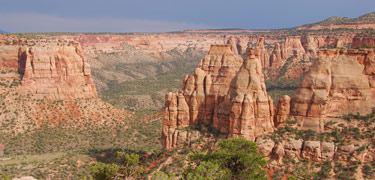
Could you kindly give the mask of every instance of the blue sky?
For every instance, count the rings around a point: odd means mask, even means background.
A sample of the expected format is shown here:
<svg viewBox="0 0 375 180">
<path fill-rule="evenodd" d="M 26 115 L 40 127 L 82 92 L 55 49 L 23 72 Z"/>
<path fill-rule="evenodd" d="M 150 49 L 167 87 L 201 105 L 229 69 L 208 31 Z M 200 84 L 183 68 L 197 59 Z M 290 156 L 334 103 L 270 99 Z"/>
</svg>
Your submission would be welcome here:
<svg viewBox="0 0 375 180">
<path fill-rule="evenodd" d="M 375 0 L 259 0 L 255 1 L 251 0 L 100 0 L 0 0 L 0 29 L 10 32 L 164 32 L 191 29 L 224 28 L 259 29 L 275 29 L 292 27 L 323 20 L 332 16 L 356 17 L 371 12 L 375 11 Z"/>
</svg>

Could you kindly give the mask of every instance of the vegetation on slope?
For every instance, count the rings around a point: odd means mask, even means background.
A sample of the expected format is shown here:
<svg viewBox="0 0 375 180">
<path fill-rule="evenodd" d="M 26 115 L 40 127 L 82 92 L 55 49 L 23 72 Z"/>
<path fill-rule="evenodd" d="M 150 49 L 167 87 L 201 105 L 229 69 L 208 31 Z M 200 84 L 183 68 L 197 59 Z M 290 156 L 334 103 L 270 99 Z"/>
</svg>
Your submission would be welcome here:
<svg viewBox="0 0 375 180">
<path fill-rule="evenodd" d="M 351 18 L 334 16 L 322 21 L 310 24 L 304 25 L 301 27 L 311 27 L 317 25 L 325 26 L 332 25 L 351 24 L 360 24 L 371 23 L 375 23 L 375 12 L 372 12 L 358 17 L 356 18 Z"/>
<path fill-rule="evenodd" d="M 94 59 L 89 60 L 95 64 L 92 68 L 93 78 L 101 98 L 115 106 L 122 107 L 133 110 L 150 110 L 157 111 L 162 109 L 164 105 L 164 97 L 167 92 L 177 90 L 181 88 L 183 79 L 186 74 L 191 74 L 203 56 L 203 52 L 188 48 L 186 51 L 182 52 L 176 49 L 162 53 L 166 60 L 158 60 L 147 54 L 139 51 L 128 45 L 124 44 L 122 47 L 125 51 L 121 53 L 99 53 L 100 55 Z"/>
</svg>

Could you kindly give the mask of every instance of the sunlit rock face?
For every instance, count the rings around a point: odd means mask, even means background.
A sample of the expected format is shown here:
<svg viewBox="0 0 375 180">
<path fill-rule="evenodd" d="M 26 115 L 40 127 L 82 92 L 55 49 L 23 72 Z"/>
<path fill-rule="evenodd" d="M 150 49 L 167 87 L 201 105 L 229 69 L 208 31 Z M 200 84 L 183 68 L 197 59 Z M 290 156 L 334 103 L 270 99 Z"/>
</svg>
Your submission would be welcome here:
<svg viewBox="0 0 375 180">
<path fill-rule="evenodd" d="M 273 100 L 267 94 L 262 71 L 261 58 L 262 49 L 257 47 L 247 50 L 247 58 L 244 60 L 231 50 L 231 45 L 213 45 L 204 59 L 203 58 L 195 71 L 194 75 L 187 75 L 184 80 L 183 87 L 178 93 L 169 93 L 166 95 L 165 114 L 163 125 L 162 138 L 163 148 L 168 149 L 189 144 L 190 135 L 188 133 L 184 134 L 178 129 L 191 125 L 196 125 L 200 123 L 210 126 L 233 137 L 242 137 L 253 140 L 259 135 L 273 131 Z M 178 142 L 182 138 L 184 142 Z"/>
<path fill-rule="evenodd" d="M 301 121 L 304 127 L 312 129 L 321 130 L 324 117 L 331 117 L 345 115 L 349 113 L 357 113 L 366 114 L 370 113 L 375 106 L 375 68 L 374 49 L 351 49 L 347 50 L 341 49 L 335 49 L 333 50 L 321 50 L 319 56 L 319 60 L 311 67 L 309 72 L 305 75 L 298 88 L 291 102 L 291 109 L 290 114 Z"/>
<path fill-rule="evenodd" d="M 82 53 L 79 43 L 72 41 L 43 40 L 38 41 L 36 40 L 32 42 L 16 42 L 19 44 L 9 45 L 0 45 L 0 67 L 10 69 L 17 71 L 21 74 L 21 85 L 18 90 L 22 94 L 31 94 L 35 97 L 53 99 L 51 100 L 62 99 L 89 98 L 97 97 L 96 90 L 91 75 L 91 70 L 87 60 Z"/>
</svg>

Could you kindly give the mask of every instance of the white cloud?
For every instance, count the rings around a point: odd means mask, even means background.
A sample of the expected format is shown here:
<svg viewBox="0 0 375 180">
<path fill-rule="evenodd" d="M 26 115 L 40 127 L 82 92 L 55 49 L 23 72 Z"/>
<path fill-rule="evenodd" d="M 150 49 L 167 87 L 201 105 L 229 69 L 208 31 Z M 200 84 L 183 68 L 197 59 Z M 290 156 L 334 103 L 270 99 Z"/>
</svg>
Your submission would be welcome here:
<svg viewBox="0 0 375 180">
<path fill-rule="evenodd" d="M 0 29 L 13 33 L 34 32 L 163 32 L 193 29 L 202 29 L 215 28 L 201 24 L 192 24 L 181 22 L 174 22 L 150 20 L 123 18 L 81 18 L 62 17 L 32 13 L 17 13 L 1 14 L 0 12 Z"/>
</svg>

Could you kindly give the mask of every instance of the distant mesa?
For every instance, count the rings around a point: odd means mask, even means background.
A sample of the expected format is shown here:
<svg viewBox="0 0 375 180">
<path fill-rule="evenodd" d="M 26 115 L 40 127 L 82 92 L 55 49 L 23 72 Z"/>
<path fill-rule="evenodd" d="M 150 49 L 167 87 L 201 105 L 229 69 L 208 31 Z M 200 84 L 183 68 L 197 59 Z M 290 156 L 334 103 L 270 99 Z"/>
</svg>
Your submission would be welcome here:
<svg viewBox="0 0 375 180">
<path fill-rule="evenodd" d="M 331 29 L 329 30 L 336 29 L 374 29 L 375 27 L 375 12 L 373 12 L 358 17 L 356 18 L 351 18 L 334 16 L 322 21 L 310 24 L 308 24 L 298 27 L 297 30 L 312 30 Z"/>
</svg>

